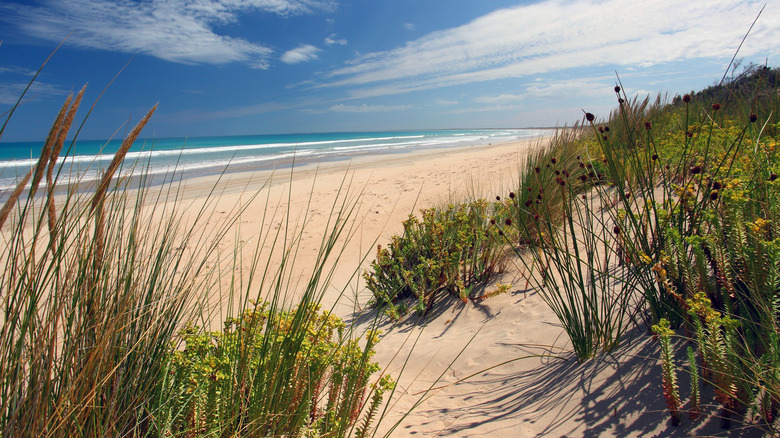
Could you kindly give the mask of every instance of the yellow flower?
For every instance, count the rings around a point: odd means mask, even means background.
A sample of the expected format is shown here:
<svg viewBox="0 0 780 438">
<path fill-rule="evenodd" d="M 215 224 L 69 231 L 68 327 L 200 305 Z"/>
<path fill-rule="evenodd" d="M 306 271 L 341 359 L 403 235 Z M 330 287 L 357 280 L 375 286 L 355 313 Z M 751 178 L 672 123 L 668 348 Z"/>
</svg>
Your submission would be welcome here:
<svg viewBox="0 0 780 438">
<path fill-rule="evenodd" d="M 667 274 L 666 270 L 662 268 L 661 264 L 656 263 L 651 270 L 657 274 L 659 282 L 660 281 L 662 281 L 666 279 Z"/>
<path fill-rule="evenodd" d="M 758 218 L 753 222 L 748 224 L 754 233 L 762 235 L 768 233 L 771 222 L 766 220 L 762 218 Z"/>
</svg>

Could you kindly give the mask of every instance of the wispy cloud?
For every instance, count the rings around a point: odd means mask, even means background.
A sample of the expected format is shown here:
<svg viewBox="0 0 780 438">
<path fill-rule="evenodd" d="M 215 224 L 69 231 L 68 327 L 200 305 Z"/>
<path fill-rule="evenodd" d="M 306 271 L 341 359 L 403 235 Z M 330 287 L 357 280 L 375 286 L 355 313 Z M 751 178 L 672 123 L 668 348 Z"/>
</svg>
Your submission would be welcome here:
<svg viewBox="0 0 780 438">
<path fill-rule="evenodd" d="M 324 43 L 328 46 L 339 45 L 343 45 L 341 46 L 347 45 L 347 40 L 342 38 L 338 38 L 336 34 L 332 34 L 325 38 Z"/>
<path fill-rule="evenodd" d="M 333 9 L 333 0 L 155 0 L 139 2 L 120 2 L 105 0 L 46 0 L 38 5 L 6 4 L 0 6 L 0 19 L 18 27 L 25 35 L 59 42 L 72 31 L 69 43 L 88 48 L 131 53 L 143 53 L 173 62 L 219 64 L 234 62 L 244 62 L 255 68 L 264 69 L 269 67 L 268 59 L 273 50 L 265 45 L 218 33 L 214 26 L 235 23 L 240 13 L 257 11 L 286 16 Z"/>
<path fill-rule="evenodd" d="M 28 68 L 16 66 L 2 66 L 0 69 L 0 74 L 11 74 L 25 76 L 33 76 L 36 72 L 33 70 Z"/>
<path fill-rule="evenodd" d="M 37 81 L 30 86 L 22 101 L 33 100 L 47 100 L 53 97 L 66 95 L 70 90 L 64 88 L 58 85 Z M 8 83 L 0 83 L 0 104 L 5 105 L 11 105 L 15 104 L 27 86 L 29 82 L 12 82 Z"/>
<path fill-rule="evenodd" d="M 294 64 L 311 61 L 318 58 L 317 54 L 321 49 L 311 45 L 303 45 L 286 52 L 281 56 L 282 62 L 289 64 Z"/>
<path fill-rule="evenodd" d="M 388 112 L 401 111 L 411 109 L 412 105 L 369 105 L 365 104 L 359 105 L 352 105 L 338 104 L 330 107 L 328 111 L 352 113 L 365 113 Z"/>
<path fill-rule="evenodd" d="M 394 50 L 366 54 L 327 74 L 325 86 L 349 86 L 352 98 L 362 98 L 402 93 L 490 80 L 520 77 L 574 68 L 589 67 L 608 64 L 645 67 L 668 62 L 700 58 L 730 58 L 763 3 L 755 0 L 725 0 L 680 2 L 672 0 L 647 1 L 639 0 L 573 1 L 545 0 L 535 4 L 499 10 L 476 19 L 462 26 L 431 33 Z M 761 52 L 770 55 L 780 52 L 775 36 L 780 32 L 780 21 L 767 18 L 772 12 L 766 10 L 740 53 L 745 56 Z M 533 90 L 537 95 L 551 90 L 540 89 Z"/>
<path fill-rule="evenodd" d="M 523 91 L 518 93 L 504 93 L 497 95 L 476 97 L 474 101 L 479 103 L 494 104 L 501 104 L 516 103 L 522 101 L 534 99 L 547 99 L 552 97 L 557 98 L 564 96 L 567 98 L 576 97 L 603 97 L 606 90 L 611 90 L 614 84 L 614 76 L 599 76 L 589 78 L 558 80 L 537 80 L 530 84 L 525 86 Z"/>
</svg>

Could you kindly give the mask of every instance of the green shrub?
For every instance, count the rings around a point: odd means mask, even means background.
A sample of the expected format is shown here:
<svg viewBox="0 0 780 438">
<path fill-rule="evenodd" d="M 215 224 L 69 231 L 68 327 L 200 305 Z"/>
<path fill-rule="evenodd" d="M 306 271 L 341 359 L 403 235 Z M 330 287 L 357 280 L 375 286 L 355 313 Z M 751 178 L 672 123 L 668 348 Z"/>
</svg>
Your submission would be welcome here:
<svg viewBox="0 0 780 438">
<path fill-rule="evenodd" d="M 393 237 L 387 248 L 377 247 L 377 259 L 372 262 L 369 270 L 364 273 L 367 288 L 373 292 L 375 304 L 388 307 L 386 311 L 391 317 L 398 318 L 406 312 L 404 300 L 412 300 L 414 309 L 424 314 L 433 304 L 439 292 L 448 292 L 455 295 L 465 302 L 470 298 L 475 298 L 474 287 L 488 282 L 493 275 L 501 271 L 506 255 L 499 229 L 491 218 L 497 207 L 483 199 L 468 203 L 451 204 L 442 209 L 434 208 L 421 210 L 421 220 L 412 215 L 403 223 L 403 235 Z"/>
<path fill-rule="evenodd" d="M 368 333 L 363 348 L 354 340 L 347 339 L 342 320 L 327 312 L 319 312 L 319 305 L 310 305 L 289 311 L 273 312 L 263 303 L 226 322 L 224 330 L 215 332 L 202 331 L 191 325 L 180 333 L 186 348 L 171 353 L 168 376 L 160 391 L 158 415 L 164 419 L 159 435 L 188 436 L 192 434 L 221 436 L 228 435 L 298 436 L 307 433 L 317 433 L 321 436 L 344 436 L 358 423 L 361 412 L 366 405 L 371 375 L 380 369 L 371 359 L 379 336 L 373 332 Z M 392 387 L 392 381 L 385 377 L 373 391 L 371 402 L 361 422 L 369 425 L 382 399 L 382 392 Z M 303 321 L 304 327 L 297 327 L 297 321 Z"/>
</svg>

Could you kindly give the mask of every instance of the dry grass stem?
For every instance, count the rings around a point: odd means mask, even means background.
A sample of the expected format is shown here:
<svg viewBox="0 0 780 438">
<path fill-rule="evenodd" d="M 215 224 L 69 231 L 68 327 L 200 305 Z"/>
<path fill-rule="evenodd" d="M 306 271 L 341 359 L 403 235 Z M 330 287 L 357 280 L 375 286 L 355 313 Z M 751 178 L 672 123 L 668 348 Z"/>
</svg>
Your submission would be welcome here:
<svg viewBox="0 0 780 438">
<path fill-rule="evenodd" d="M 0 211 L 0 227 L 1 229 L 10 214 L 10 213 L 14 205 L 21 195 L 22 191 L 23 191 L 30 179 L 32 175 L 32 169 L 26 175 L 17 185 L 17 186 L 8 199 Z"/>
<path fill-rule="evenodd" d="M 131 131 L 125 139 L 109 165 L 105 171 L 103 176 L 94 195 L 91 208 L 94 210 L 97 205 L 103 201 L 110 182 L 114 174 L 119 167 L 129 149 L 132 145 L 157 108 L 157 104 L 155 104 L 138 124 Z"/>
</svg>

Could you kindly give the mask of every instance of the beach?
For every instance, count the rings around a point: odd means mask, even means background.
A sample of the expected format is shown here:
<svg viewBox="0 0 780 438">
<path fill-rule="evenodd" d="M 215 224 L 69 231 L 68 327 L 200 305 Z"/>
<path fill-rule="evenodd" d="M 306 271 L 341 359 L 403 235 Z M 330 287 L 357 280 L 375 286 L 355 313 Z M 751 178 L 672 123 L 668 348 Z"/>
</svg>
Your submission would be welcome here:
<svg viewBox="0 0 780 438">
<path fill-rule="evenodd" d="M 374 359 L 399 382 L 378 432 L 395 436 L 657 436 L 701 434 L 739 436 L 739 432 L 721 430 L 715 417 L 676 428 L 669 423 L 660 383 L 657 346 L 641 326 L 633 328 L 616 351 L 579 364 L 555 315 L 527 283 L 520 268 L 512 263 L 497 282 L 511 283 L 510 293 L 464 304 L 455 297 L 444 297 L 423 323 L 414 314 L 397 324 L 385 319 L 380 328 L 383 333 Z M 516 185 L 521 162 L 528 153 L 546 142 L 545 136 L 526 141 L 363 157 L 354 160 L 314 164 L 276 172 L 230 173 L 218 180 L 211 177 L 184 180 L 182 195 L 185 205 L 199 205 L 212 186 L 217 188 L 210 225 L 231 214 L 238 205 L 247 205 L 240 219 L 240 238 L 246 246 L 239 271 L 249 273 L 257 233 L 264 229 L 275 231 L 289 220 L 289 235 L 300 229 L 289 283 L 304 286 L 335 211 L 343 200 L 356 207 L 337 248 L 338 260 L 321 304 L 363 332 L 373 312 L 365 306 L 370 296 L 359 276 L 375 256 L 375 245 L 386 245 L 392 235 L 402 232 L 402 221 L 419 210 L 476 197 L 504 196 Z M 223 251 L 231 252 L 235 242 L 230 232 L 218 244 Z M 259 187 L 264 187 L 251 203 L 245 203 Z M 295 304 L 294 285 L 286 304 Z M 260 259 L 272 261 L 271 272 L 278 267 L 273 256 Z"/>
<path fill-rule="evenodd" d="M 312 162 L 276 170 L 242 171 L 186 178 L 147 188 L 146 212 L 152 221 L 163 221 L 174 214 L 180 229 L 193 231 L 176 246 L 194 261 L 203 258 L 203 248 L 213 244 L 218 250 L 209 263 L 217 265 L 218 279 L 202 302 L 212 330 L 220 330 L 231 307 L 242 299 L 272 300 L 273 278 L 285 278 L 281 306 L 289 308 L 296 306 L 322 254 L 323 240 L 337 226 L 343 227 L 324 266 L 316 300 L 353 328 L 354 336 L 362 336 L 371 326 L 377 311 L 369 306 L 370 295 L 361 276 L 375 256 L 377 245 L 386 246 L 393 236 L 403 232 L 402 221 L 423 209 L 480 198 L 504 197 L 516 188 L 525 157 L 549 143 L 549 135 L 530 139 L 492 144 L 429 149 L 387 154 L 367 154 L 352 159 Z M 657 346 L 642 324 L 633 327 L 616 350 L 580 364 L 555 314 L 529 284 L 522 264 L 510 261 L 504 272 L 484 289 L 487 293 L 498 283 L 511 284 L 509 292 L 483 300 L 460 301 L 456 296 L 443 296 L 423 321 L 414 313 L 398 322 L 379 316 L 380 340 L 373 358 L 397 383 L 395 392 L 383 403 L 384 417 L 378 428 L 378 436 L 654 436 L 687 435 L 740 436 L 751 431 L 719 429 L 717 414 L 676 428 L 670 424 L 660 384 Z M 718 406 L 702 406 L 704 413 L 716 414 Z M 242 293 L 230 295 L 231 288 Z"/>
</svg>

